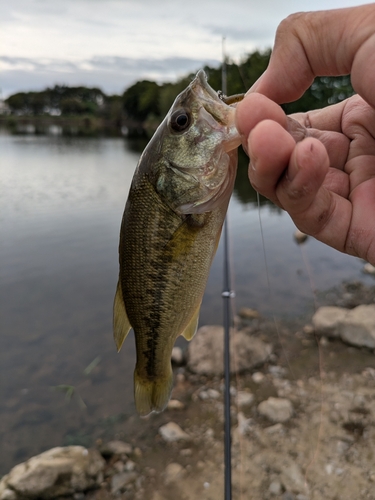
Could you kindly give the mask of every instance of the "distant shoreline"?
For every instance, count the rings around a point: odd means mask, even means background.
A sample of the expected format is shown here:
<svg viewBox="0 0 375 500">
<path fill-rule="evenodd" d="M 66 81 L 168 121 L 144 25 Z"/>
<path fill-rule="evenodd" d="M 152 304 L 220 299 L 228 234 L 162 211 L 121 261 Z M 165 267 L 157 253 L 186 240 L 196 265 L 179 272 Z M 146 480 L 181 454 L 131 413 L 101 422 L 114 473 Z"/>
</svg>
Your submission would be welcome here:
<svg viewBox="0 0 375 500">
<path fill-rule="evenodd" d="M 19 116 L 10 115 L 6 116 L 0 116 L 0 126 L 8 129 L 12 134 L 49 135 L 82 136 L 106 136 L 123 137 L 128 135 L 129 128 L 123 122 L 123 120 L 110 119 L 91 115 L 53 116 L 45 115 L 35 116 L 27 115 Z"/>
</svg>

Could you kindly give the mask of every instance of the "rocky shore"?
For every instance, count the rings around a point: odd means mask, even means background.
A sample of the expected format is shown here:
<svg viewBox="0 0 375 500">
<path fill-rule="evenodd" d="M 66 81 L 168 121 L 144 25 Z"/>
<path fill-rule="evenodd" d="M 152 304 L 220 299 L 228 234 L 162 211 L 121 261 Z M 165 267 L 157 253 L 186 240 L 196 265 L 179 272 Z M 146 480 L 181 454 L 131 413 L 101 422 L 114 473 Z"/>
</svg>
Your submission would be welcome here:
<svg viewBox="0 0 375 500">
<path fill-rule="evenodd" d="M 375 500 L 375 288 L 352 282 L 329 292 L 319 301 L 325 304 L 319 308 L 308 323 L 281 323 L 262 319 L 257 312 L 250 309 L 240 311 L 231 334 L 232 454 L 233 499 L 272 500 Z M 92 449 L 76 446 L 55 448 L 14 467 L 0 482 L 0 500 L 48 499 L 65 498 L 96 500 L 122 499 L 157 500 L 215 500 L 223 498 L 223 418 L 222 327 L 206 326 L 201 328 L 185 353 L 176 348 L 173 355 L 175 366 L 175 387 L 168 408 L 161 414 L 142 419 L 145 431 L 143 436 L 132 435 L 104 443 L 99 440 Z"/>
</svg>

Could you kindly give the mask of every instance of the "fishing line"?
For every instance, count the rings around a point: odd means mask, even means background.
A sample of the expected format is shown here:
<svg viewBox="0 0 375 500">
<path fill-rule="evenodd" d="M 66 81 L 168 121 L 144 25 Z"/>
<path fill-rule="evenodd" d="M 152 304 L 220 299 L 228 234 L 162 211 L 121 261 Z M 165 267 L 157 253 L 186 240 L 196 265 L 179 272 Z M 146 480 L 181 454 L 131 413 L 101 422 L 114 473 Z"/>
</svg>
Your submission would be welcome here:
<svg viewBox="0 0 375 500">
<path fill-rule="evenodd" d="M 307 482 L 308 473 L 310 468 L 317 459 L 319 451 L 319 446 L 322 439 L 323 421 L 323 404 L 324 400 L 323 391 L 323 355 L 319 340 L 314 329 L 314 337 L 317 345 L 318 351 L 318 359 L 320 375 L 319 379 L 320 381 L 320 423 L 317 436 L 317 441 L 314 452 L 312 458 L 306 467 L 305 476 L 304 475 L 306 484 Z M 314 301 L 314 312 L 316 312 L 318 308 L 318 303 L 316 293 L 316 287 L 313 278 L 313 274 L 307 254 L 303 245 L 299 245 L 303 261 L 307 271 L 310 286 Z"/>
<path fill-rule="evenodd" d="M 320 424 L 317 437 L 317 443 L 311 459 L 306 467 L 304 479 L 307 485 L 308 471 L 316 459 L 317 459 L 322 432 L 322 422 L 323 400 L 322 371 L 322 364 L 323 362 L 321 349 L 317 337 L 315 336 L 318 348 L 318 359 L 320 371 Z M 263 250 L 263 256 L 265 265 L 267 280 L 268 292 L 271 300 L 272 298 L 272 289 L 269 274 L 269 269 L 265 245 L 264 235 L 260 207 L 260 197 L 257 191 L 258 216 Z M 299 245 L 303 261 L 308 274 L 309 282 L 314 301 L 314 310 L 316 311 L 318 306 L 316 298 L 316 291 L 313 279 L 313 275 L 307 254 L 301 244 Z M 292 378 L 296 380 L 296 377 L 292 369 L 282 341 L 275 315 L 272 313 L 273 320 L 283 354 L 291 374 Z M 296 390 L 301 393 L 301 387 Z"/>
<path fill-rule="evenodd" d="M 273 297 L 272 288 L 270 280 L 270 276 L 267 256 L 266 251 L 262 220 L 261 216 L 260 203 L 260 196 L 258 192 L 256 192 L 257 194 L 258 215 L 261 237 L 262 240 L 263 256 L 265 267 L 267 282 L 268 293 L 270 301 L 272 304 Z M 284 344 L 282 340 L 279 327 L 275 315 L 272 311 L 272 318 L 278 338 L 281 348 L 282 352 L 287 364 L 293 379 L 297 379 L 290 364 L 288 356 L 285 350 Z"/>
</svg>

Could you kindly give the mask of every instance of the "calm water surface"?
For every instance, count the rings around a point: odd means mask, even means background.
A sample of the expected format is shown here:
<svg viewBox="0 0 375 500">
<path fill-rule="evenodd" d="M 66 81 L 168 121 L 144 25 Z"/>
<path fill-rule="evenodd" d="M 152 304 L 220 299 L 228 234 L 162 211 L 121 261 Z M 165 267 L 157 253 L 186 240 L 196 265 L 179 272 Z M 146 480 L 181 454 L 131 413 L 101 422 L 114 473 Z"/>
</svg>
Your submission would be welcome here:
<svg viewBox="0 0 375 500">
<path fill-rule="evenodd" d="M 118 274 L 117 246 L 120 221 L 134 169 L 139 155 L 123 139 L 87 139 L 40 136 L 12 136 L 2 133 L 0 137 L 0 327 L 0 476 L 16 463 L 55 445 L 78 444 L 90 445 L 95 436 L 112 438 L 113 424 L 134 413 L 132 376 L 135 356 L 133 337 L 128 338 L 120 354 L 116 354 L 111 331 L 112 302 Z M 362 261 L 338 253 L 311 239 L 300 249 L 293 240 L 294 227 L 288 216 L 268 204 L 262 204 L 260 211 L 246 179 L 246 166 L 241 166 L 229 213 L 232 265 L 236 308 L 247 306 L 258 309 L 263 315 L 290 316 L 310 314 L 314 308 L 310 277 L 316 289 L 327 289 L 345 279 L 370 279 L 361 275 Z M 221 245 L 212 268 L 201 312 L 201 324 L 216 323 L 221 316 L 221 300 L 223 258 Z M 259 213 L 262 221 L 271 292 L 268 288 L 263 246 L 259 222 Z M 88 373 L 84 370 L 92 363 L 97 366 Z"/>
</svg>

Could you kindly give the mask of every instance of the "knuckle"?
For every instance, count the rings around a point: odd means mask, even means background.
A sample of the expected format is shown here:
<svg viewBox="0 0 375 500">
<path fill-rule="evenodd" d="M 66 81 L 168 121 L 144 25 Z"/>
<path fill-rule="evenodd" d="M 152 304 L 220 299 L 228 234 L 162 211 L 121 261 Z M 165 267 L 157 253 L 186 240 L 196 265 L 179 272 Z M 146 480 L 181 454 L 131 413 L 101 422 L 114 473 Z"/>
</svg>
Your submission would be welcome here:
<svg viewBox="0 0 375 500">
<path fill-rule="evenodd" d="M 285 36 L 289 36 L 294 33 L 294 34 L 298 31 L 298 27 L 305 24 L 306 20 L 306 15 L 308 14 L 301 12 L 291 14 L 281 21 L 278 27 L 276 32 L 276 36 L 284 38 Z"/>
</svg>

